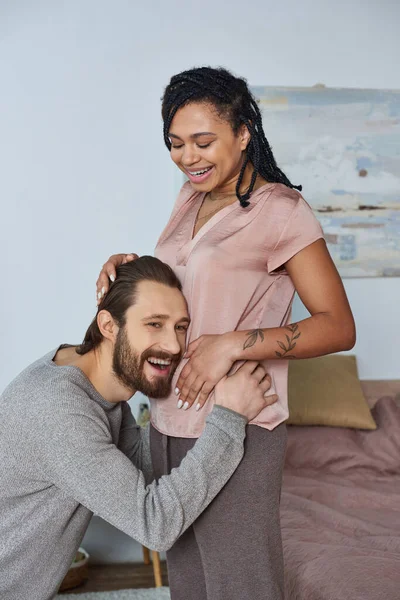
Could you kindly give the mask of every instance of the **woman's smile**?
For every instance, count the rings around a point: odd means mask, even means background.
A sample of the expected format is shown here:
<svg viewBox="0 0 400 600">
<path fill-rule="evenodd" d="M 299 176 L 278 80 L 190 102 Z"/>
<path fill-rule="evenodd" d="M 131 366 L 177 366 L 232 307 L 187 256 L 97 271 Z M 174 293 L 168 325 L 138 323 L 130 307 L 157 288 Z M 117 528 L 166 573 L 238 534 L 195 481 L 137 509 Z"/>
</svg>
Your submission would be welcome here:
<svg viewBox="0 0 400 600">
<path fill-rule="evenodd" d="M 184 169 L 188 177 L 192 183 L 202 183 L 211 175 L 214 168 L 215 167 L 208 167 L 204 169 L 199 169 L 195 170 L 191 169 L 190 170 L 184 167 Z"/>
</svg>

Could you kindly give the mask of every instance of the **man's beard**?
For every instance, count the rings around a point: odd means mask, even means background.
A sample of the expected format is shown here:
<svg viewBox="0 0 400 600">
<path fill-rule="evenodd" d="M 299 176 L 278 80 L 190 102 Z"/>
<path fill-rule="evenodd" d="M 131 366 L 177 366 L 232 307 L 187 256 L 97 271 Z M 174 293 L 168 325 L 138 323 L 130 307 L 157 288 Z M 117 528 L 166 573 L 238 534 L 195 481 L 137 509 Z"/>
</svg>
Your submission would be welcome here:
<svg viewBox="0 0 400 600">
<path fill-rule="evenodd" d="M 178 355 L 173 355 L 163 352 L 150 349 L 144 351 L 141 356 L 133 350 L 130 344 L 124 327 L 121 327 L 118 333 L 113 354 L 113 372 L 122 384 L 133 392 L 138 391 L 152 398 L 165 398 L 171 393 L 171 382 L 175 371 L 181 359 L 181 353 Z M 148 357 L 164 359 L 171 359 L 170 371 L 168 376 L 155 376 L 153 381 L 149 381 L 144 372 L 144 366 Z"/>
</svg>

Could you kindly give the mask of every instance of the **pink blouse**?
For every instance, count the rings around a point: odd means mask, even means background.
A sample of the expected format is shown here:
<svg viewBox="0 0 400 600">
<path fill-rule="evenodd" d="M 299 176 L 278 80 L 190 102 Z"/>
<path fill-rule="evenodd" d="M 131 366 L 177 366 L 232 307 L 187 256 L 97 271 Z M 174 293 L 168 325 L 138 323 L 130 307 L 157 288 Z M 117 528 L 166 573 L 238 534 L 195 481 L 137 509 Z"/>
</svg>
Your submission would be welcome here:
<svg viewBox="0 0 400 600">
<path fill-rule="evenodd" d="M 295 291 L 292 281 L 282 266 L 297 253 L 324 235 L 321 227 L 309 206 L 298 192 L 281 184 L 265 184 L 251 195 L 249 207 L 243 208 L 237 202 L 222 209 L 208 221 L 192 239 L 197 214 L 205 195 L 194 191 L 187 182 L 179 194 L 170 219 L 157 244 L 155 255 L 173 268 L 181 281 L 191 316 L 187 344 L 204 334 L 220 334 L 236 330 L 279 327 L 290 322 L 292 303 Z M 177 409 L 177 398 L 173 390 L 167 399 L 151 401 L 152 424 L 161 432 L 170 436 L 189 438 L 201 436 L 206 417 L 212 409 L 214 402 L 212 393 L 202 410 L 196 412 L 194 406 L 186 411 Z M 273 381 L 271 393 L 278 393 L 279 399 L 275 404 L 264 409 L 252 423 L 271 430 L 288 418 L 287 385 L 288 360 L 267 360 L 262 362 Z M 185 362 L 183 360 L 174 377 L 172 391 Z"/>
</svg>

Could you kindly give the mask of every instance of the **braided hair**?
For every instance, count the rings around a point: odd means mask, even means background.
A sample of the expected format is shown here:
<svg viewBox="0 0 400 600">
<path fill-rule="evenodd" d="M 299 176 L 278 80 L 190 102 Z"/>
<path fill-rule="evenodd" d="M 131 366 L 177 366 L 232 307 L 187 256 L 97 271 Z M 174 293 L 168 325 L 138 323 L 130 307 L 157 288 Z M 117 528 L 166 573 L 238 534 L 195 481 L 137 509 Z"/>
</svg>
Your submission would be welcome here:
<svg viewBox="0 0 400 600">
<path fill-rule="evenodd" d="M 236 77 L 224 68 L 199 67 L 182 72 L 172 77 L 164 93 L 162 101 L 162 112 L 164 141 L 169 151 L 171 150 L 171 142 L 169 138 L 169 133 L 172 121 L 177 111 L 181 108 L 191 103 L 208 103 L 214 106 L 219 116 L 227 120 L 231 125 L 235 136 L 243 124 L 248 128 L 251 136 L 236 187 L 236 195 L 242 207 L 249 206 L 249 198 L 253 190 L 258 173 L 267 181 L 279 183 L 301 191 L 302 187 L 293 185 L 277 165 L 269 143 L 263 130 L 261 113 L 255 99 L 248 88 L 246 80 Z M 240 190 L 246 167 L 250 161 L 254 169 L 248 189 L 241 195 Z"/>
</svg>

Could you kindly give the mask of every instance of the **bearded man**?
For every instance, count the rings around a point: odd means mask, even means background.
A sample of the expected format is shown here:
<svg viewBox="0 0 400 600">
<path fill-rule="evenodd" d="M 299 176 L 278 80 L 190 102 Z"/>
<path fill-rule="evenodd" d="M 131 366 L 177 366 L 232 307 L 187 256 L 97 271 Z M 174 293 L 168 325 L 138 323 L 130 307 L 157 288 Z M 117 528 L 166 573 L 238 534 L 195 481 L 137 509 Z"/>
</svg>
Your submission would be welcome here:
<svg viewBox="0 0 400 600">
<path fill-rule="evenodd" d="M 246 362 L 232 377 L 225 377 L 215 388 L 216 404 L 208 418 L 204 432 L 177 469 L 153 483 L 148 431 L 137 426 L 127 401 L 138 391 L 154 398 L 169 396 L 172 377 L 185 349 L 186 332 L 190 321 L 180 282 L 167 265 L 152 257 L 143 257 L 120 267 L 108 293 L 102 301 L 81 346 L 61 345 L 28 367 L 6 389 L 0 398 L 0 596 L 4 600 L 48 600 L 53 599 L 71 563 L 94 513 L 148 547 L 159 551 L 169 549 L 183 532 L 189 527 L 228 481 L 242 459 L 246 426 L 268 403 L 264 395 L 270 387 L 270 381 L 263 368 L 254 362 Z"/>
</svg>

